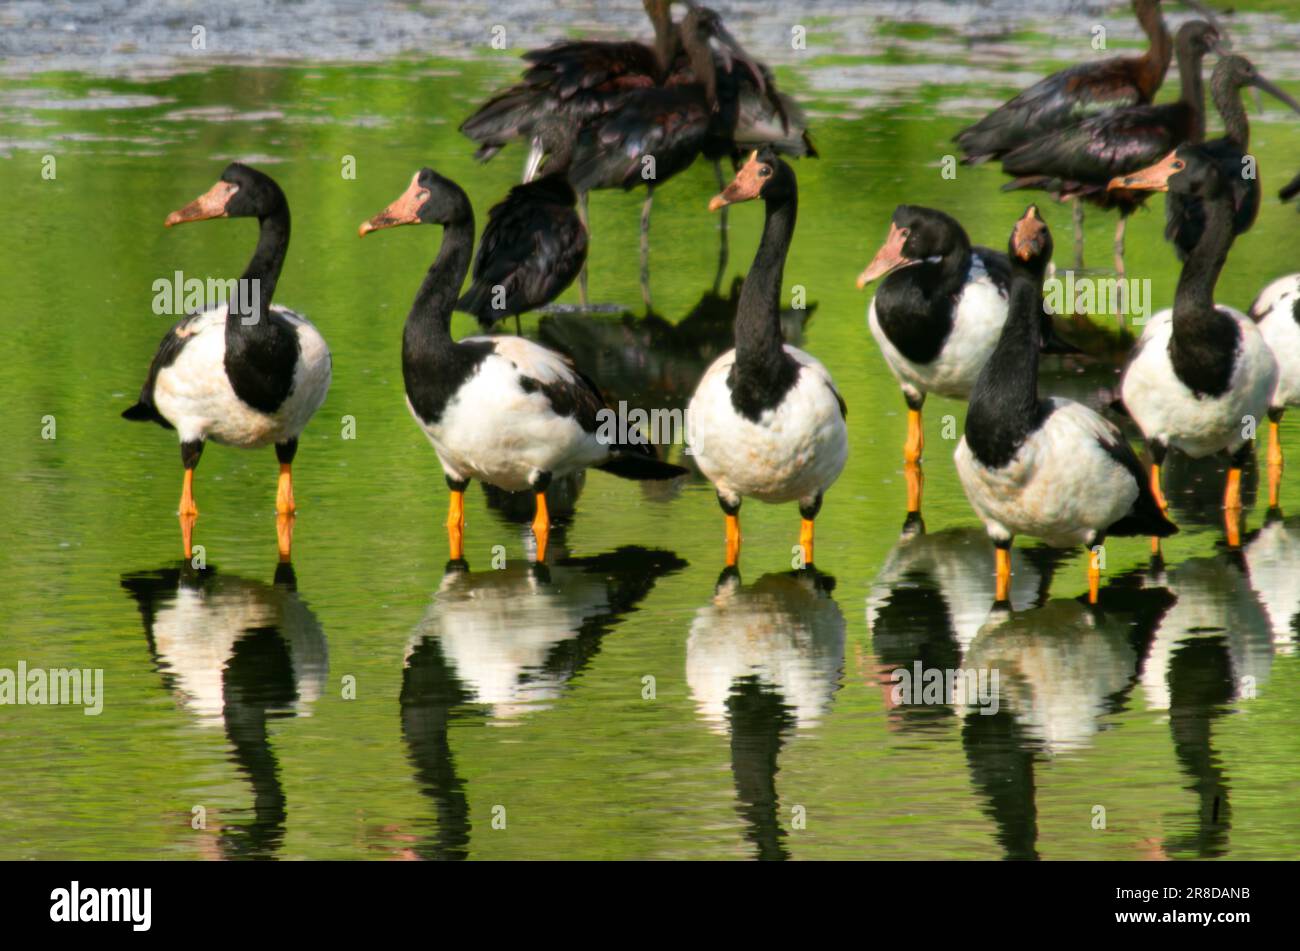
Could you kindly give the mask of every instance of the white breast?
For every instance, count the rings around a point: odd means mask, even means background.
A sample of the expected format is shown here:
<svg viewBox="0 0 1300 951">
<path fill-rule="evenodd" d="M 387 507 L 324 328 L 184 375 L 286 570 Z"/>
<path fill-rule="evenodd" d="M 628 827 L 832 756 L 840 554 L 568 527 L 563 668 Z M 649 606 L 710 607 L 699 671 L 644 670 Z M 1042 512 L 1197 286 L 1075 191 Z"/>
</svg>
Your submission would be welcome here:
<svg viewBox="0 0 1300 951">
<path fill-rule="evenodd" d="M 579 381 L 576 375 L 559 354 L 520 338 L 468 338 L 493 343 L 496 351 L 486 357 L 449 401 L 440 420 L 431 426 L 422 421 L 408 402 L 408 407 L 434 446 L 446 472 L 455 479 L 474 478 L 512 492 L 530 488 L 530 478 L 541 471 L 564 476 L 607 460 L 611 449 L 599 441 L 595 433 L 587 433 L 574 418 L 556 414 L 542 391 L 525 392 L 522 381 L 525 376 L 543 383 Z"/>
<path fill-rule="evenodd" d="M 1124 517 L 1138 497 L 1138 486 L 1132 474 L 1103 448 L 1098 437 L 1119 441 L 1122 437 L 1112 425 L 1086 406 L 1059 398 L 1052 401 L 1058 407 L 1026 441 L 1012 461 L 1002 469 L 987 469 L 973 454 L 963 436 L 954 456 L 959 477 L 967 496 L 992 538 L 1003 541 L 1019 534 L 1034 536 L 1058 548 L 1091 543 L 1097 534 Z"/>
<path fill-rule="evenodd" d="M 880 326 L 874 297 L 869 308 L 868 323 L 887 363 L 905 391 L 914 396 L 931 392 L 944 396 L 967 399 L 980 371 L 995 347 L 1008 313 L 1008 299 L 989 276 L 979 255 L 973 254 L 970 274 L 954 307 L 954 323 L 942 349 L 933 361 L 925 364 L 913 363 L 894 347 Z"/>
<path fill-rule="evenodd" d="M 1291 275 L 1273 282 L 1261 293 L 1252 310 L 1258 317 L 1258 329 L 1271 350 L 1278 365 L 1278 379 L 1270 401 L 1271 407 L 1279 408 L 1300 403 L 1300 324 L 1295 317 L 1295 309 L 1300 297 L 1300 275 Z"/>
<path fill-rule="evenodd" d="M 184 330 L 190 338 L 173 363 L 158 372 L 153 397 L 159 412 L 175 427 L 182 442 L 204 439 L 243 448 L 257 448 L 297 437 L 323 402 L 331 381 L 331 356 L 323 338 L 309 320 L 276 304 L 270 309 L 290 321 L 298 335 L 300 351 L 291 392 L 275 413 L 264 413 L 241 401 L 234 391 L 224 365 L 227 309 L 224 305 L 207 312 Z"/>
<path fill-rule="evenodd" d="M 729 501 L 749 496 L 769 503 L 811 499 L 834 484 L 847 460 L 847 429 L 827 370 L 811 356 L 787 345 L 784 350 L 802 365 L 797 381 L 777 407 L 764 413 L 757 422 L 745 418 L 733 408 L 727 377 L 736 357 L 734 350 L 723 354 L 706 371 L 687 409 L 687 437 L 699 469 Z"/>
<path fill-rule="evenodd" d="M 1243 313 L 1221 305 L 1219 309 L 1235 318 L 1240 330 L 1240 344 L 1228 390 L 1218 397 L 1198 397 L 1177 378 L 1167 351 L 1172 332 L 1172 310 L 1163 310 L 1150 319 L 1120 384 L 1124 404 L 1148 441 L 1157 440 L 1176 447 L 1196 459 L 1224 450 L 1235 453 L 1247 440 L 1249 419 L 1257 428 L 1264 421 L 1277 378 L 1277 364 L 1259 329 Z"/>
</svg>

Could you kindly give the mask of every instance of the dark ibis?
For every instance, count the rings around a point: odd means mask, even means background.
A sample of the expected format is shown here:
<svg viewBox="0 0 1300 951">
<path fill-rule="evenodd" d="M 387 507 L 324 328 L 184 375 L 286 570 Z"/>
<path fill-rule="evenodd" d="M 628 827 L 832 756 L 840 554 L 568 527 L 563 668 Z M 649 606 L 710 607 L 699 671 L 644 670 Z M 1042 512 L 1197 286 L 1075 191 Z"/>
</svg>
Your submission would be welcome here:
<svg viewBox="0 0 1300 951">
<path fill-rule="evenodd" d="M 474 315 L 485 330 L 507 316 L 514 315 L 518 331 L 519 315 L 550 303 L 572 284 L 586 261 L 588 234 L 576 211 L 576 193 L 567 178 L 574 147 L 573 122 L 566 118 L 550 115 L 537 124 L 524 183 L 511 189 L 507 197 L 490 210 L 473 266 L 471 286 L 460 299 L 455 308 Z"/>
<path fill-rule="evenodd" d="M 1146 200 L 1144 192 L 1107 188 L 1112 179 L 1148 166 L 1180 144 L 1203 142 L 1205 131 L 1205 112 L 1202 62 L 1206 53 L 1220 48 L 1220 34 L 1214 26 L 1204 21 L 1191 21 L 1180 27 L 1175 39 L 1182 91 L 1177 102 L 1127 107 L 1096 115 L 1074 125 L 1042 136 L 1011 151 L 1002 160 L 1002 170 L 1015 178 L 1003 190 L 1030 188 L 1046 190 L 1059 200 L 1077 199 L 1120 212 L 1115 237 L 1115 267 L 1122 280 L 1124 274 L 1123 243 L 1127 217 Z"/>
</svg>

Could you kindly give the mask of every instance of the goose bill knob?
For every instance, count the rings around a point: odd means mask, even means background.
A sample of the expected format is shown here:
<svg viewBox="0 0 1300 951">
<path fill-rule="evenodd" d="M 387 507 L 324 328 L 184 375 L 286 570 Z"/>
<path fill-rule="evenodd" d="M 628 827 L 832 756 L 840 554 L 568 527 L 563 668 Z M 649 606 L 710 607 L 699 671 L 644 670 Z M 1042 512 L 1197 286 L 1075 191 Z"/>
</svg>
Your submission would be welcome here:
<svg viewBox="0 0 1300 951">
<path fill-rule="evenodd" d="M 900 228 L 896 223 L 891 222 L 890 229 L 886 240 L 869 265 L 858 277 L 856 283 L 858 289 L 864 289 L 866 285 L 899 269 L 921 263 L 920 259 L 909 258 L 904 252 L 904 247 L 910 234 L 910 228 Z"/>
<path fill-rule="evenodd" d="M 1168 179 L 1184 169 L 1186 163 L 1179 158 L 1176 149 L 1153 165 L 1126 175 L 1116 176 L 1108 184 L 1108 190 L 1123 189 L 1168 192 Z"/>
<path fill-rule="evenodd" d="M 420 223 L 419 212 L 424 203 L 429 197 L 429 191 L 419 184 L 420 172 L 416 172 L 408 187 L 402 195 L 387 206 L 385 210 L 360 225 L 358 235 L 363 238 L 368 232 L 401 225 Z"/>
<path fill-rule="evenodd" d="M 757 149 L 751 153 L 743 166 L 739 169 L 734 178 L 720 193 L 711 199 L 708 206 L 710 211 L 716 211 L 731 204 L 752 200 L 758 197 L 765 181 L 772 173 L 771 165 L 759 160 Z"/>
<path fill-rule="evenodd" d="M 239 190 L 239 185 L 224 181 L 219 181 L 205 193 L 180 209 L 171 212 L 164 221 L 165 228 L 182 223 L 230 216 L 226 206 Z"/>
</svg>

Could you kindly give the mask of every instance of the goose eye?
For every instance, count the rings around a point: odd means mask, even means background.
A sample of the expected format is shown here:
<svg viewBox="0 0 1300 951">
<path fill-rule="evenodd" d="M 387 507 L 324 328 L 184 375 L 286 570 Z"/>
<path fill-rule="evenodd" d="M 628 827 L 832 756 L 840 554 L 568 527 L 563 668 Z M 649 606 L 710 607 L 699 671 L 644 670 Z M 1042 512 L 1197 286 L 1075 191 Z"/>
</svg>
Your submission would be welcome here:
<svg viewBox="0 0 1300 951">
<path fill-rule="evenodd" d="M 758 173 L 759 177 L 767 177 L 771 175 L 772 170 L 770 166 L 760 166 Z"/>
<path fill-rule="evenodd" d="M 910 235 L 910 228 L 904 228 L 900 230 L 900 235 L 906 239 Z"/>
<path fill-rule="evenodd" d="M 1179 171 L 1185 168 L 1185 163 L 1181 161 L 1176 161 L 1172 164 L 1172 168 L 1176 171 Z"/>
</svg>

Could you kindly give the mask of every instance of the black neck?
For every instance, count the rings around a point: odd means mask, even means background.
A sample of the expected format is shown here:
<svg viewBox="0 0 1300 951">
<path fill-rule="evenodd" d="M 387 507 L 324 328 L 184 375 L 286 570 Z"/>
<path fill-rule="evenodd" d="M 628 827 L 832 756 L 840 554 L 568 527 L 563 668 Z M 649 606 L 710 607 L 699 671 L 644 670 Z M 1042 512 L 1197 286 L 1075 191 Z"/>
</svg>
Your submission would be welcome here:
<svg viewBox="0 0 1300 951">
<path fill-rule="evenodd" d="M 471 259 L 474 234 L 474 223 L 472 214 L 465 219 L 445 225 L 441 247 L 435 260 L 426 273 L 407 316 L 404 335 L 407 342 L 438 347 L 451 346 L 450 327 L 451 315 Z"/>
<path fill-rule="evenodd" d="M 1042 421 L 1037 383 L 1042 317 L 1042 273 L 1029 268 L 1013 256 L 1008 316 L 992 355 L 981 371 L 971 395 L 965 426 L 966 441 L 973 454 L 987 467 L 1000 468 L 1008 464 Z"/>
<path fill-rule="evenodd" d="M 797 213 L 797 194 L 791 193 L 788 197 L 767 202 L 765 224 L 759 247 L 742 287 L 734 329 L 737 355 L 736 363 L 742 370 L 769 364 L 784 353 L 779 314 L 784 265 L 794 230 Z"/>
<path fill-rule="evenodd" d="M 1185 262 L 1178 281 L 1174 305 L 1174 332 L 1178 333 L 1180 323 L 1186 325 L 1188 316 L 1199 314 L 1211 314 L 1214 310 L 1214 292 L 1216 283 L 1234 239 L 1233 224 L 1233 207 L 1230 193 L 1222 188 L 1217 196 L 1203 199 L 1206 219 L 1199 241 Z"/>
<path fill-rule="evenodd" d="M 1194 143 L 1203 142 L 1205 134 L 1205 100 L 1202 73 L 1202 55 L 1189 44 L 1181 44 L 1178 53 L 1178 59 L 1181 82 L 1181 101 L 1190 108 L 1193 119 L 1189 140 Z"/>
<path fill-rule="evenodd" d="M 256 332 L 255 328 L 266 327 L 267 321 L 260 319 L 268 314 L 270 305 L 286 255 L 290 234 L 290 215 L 287 205 L 283 204 L 275 211 L 259 218 L 259 240 L 252 256 L 240 279 L 240 294 L 230 302 L 231 311 L 242 318 L 257 318 L 228 322 L 228 329 Z M 256 313 L 240 313 L 238 311 L 255 309 Z"/>
</svg>

